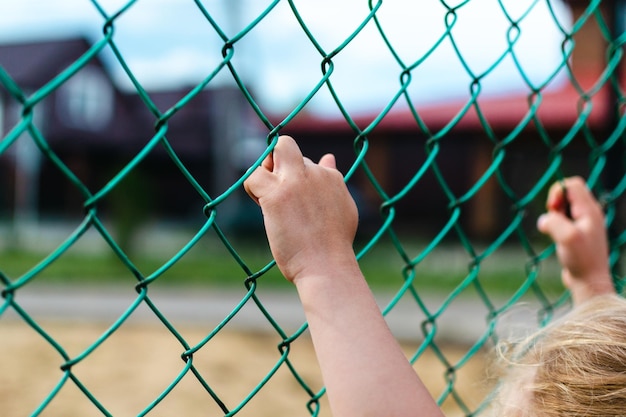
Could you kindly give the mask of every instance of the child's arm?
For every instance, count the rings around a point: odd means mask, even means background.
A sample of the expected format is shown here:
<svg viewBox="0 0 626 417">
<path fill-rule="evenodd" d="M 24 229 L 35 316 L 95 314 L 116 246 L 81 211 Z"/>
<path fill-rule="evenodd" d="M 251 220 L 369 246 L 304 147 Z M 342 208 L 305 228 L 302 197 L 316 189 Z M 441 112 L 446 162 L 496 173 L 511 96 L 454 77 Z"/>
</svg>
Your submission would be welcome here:
<svg viewBox="0 0 626 417">
<path fill-rule="evenodd" d="M 303 157 L 295 141 L 288 137 L 280 137 L 273 153 L 247 180 L 244 185 L 248 193 L 261 207 L 270 248 L 279 268 L 285 277 L 295 284 L 306 315 L 334 417 L 442 416 L 441 411 L 412 368 L 386 324 L 356 261 L 352 246 L 358 222 L 357 208 L 349 193 L 332 155 L 326 155 L 316 164 Z"/>
<path fill-rule="evenodd" d="M 578 177 L 566 178 L 563 183 L 555 183 L 550 189 L 547 200 L 547 213 L 539 217 L 537 225 L 539 230 L 551 236 L 556 244 L 557 255 L 562 266 L 562 277 L 564 285 L 570 289 L 574 303 L 579 304 L 594 296 L 598 295 L 615 293 L 609 268 L 608 255 L 608 243 L 603 211 L 582 178 Z"/>
</svg>

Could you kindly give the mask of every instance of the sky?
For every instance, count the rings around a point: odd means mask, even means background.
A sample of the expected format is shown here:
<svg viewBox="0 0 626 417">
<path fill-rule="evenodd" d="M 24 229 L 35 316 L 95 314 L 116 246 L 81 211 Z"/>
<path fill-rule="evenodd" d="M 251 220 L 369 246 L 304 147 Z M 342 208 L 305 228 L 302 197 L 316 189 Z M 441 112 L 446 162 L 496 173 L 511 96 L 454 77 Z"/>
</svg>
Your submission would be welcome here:
<svg viewBox="0 0 626 417">
<path fill-rule="evenodd" d="M 332 82 L 341 100 L 351 112 L 370 112 L 384 107 L 399 89 L 402 68 L 421 61 L 412 74 L 409 92 L 416 103 L 440 101 L 452 97 L 468 95 L 472 76 L 481 77 L 508 48 L 507 38 L 519 37 L 514 47 L 515 55 L 529 82 L 541 83 L 548 79 L 562 61 L 560 25 L 568 29 L 570 15 L 560 0 L 551 1 L 552 14 L 545 0 L 459 0 L 455 2 L 435 0 L 382 0 L 377 15 L 382 29 L 396 53 L 396 58 L 382 40 L 379 30 L 371 20 L 349 45 L 341 49 L 342 44 L 366 19 L 370 11 L 367 0 L 293 0 L 294 5 L 317 42 L 317 48 L 305 34 L 286 0 L 203 0 L 202 4 L 227 37 L 235 36 L 273 4 L 270 12 L 248 33 L 235 43 L 233 62 L 262 105 L 275 111 L 288 111 L 306 98 L 322 77 L 322 55 L 340 50 L 333 60 Z M 146 89 L 165 89 L 196 84 L 214 71 L 222 60 L 221 50 L 224 43 L 193 0 L 137 0 L 114 21 L 114 39 L 130 68 Z M 123 9 L 128 1 L 104 0 L 95 3 L 89 0 L 0 0 L 0 42 L 57 38 L 81 35 L 95 41 L 102 38 L 103 16 L 96 3 L 108 17 Z M 504 94 L 529 88 L 509 55 L 480 81 L 484 94 Z M 327 90 L 323 88 L 306 109 L 323 115 L 335 107 Z M 434 51 L 430 50 L 446 31 L 446 6 L 458 6 L 455 16 L 447 15 L 448 23 L 454 22 L 451 32 L 464 62 L 459 59 L 451 41 L 445 38 Z M 129 79 L 106 53 L 103 58 L 109 65 L 111 75 L 120 88 L 129 88 Z M 233 82 L 228 72 L 224 69 L 210 85 Z M 512 30 L 506 13 L 514 22 L 526 13 L 519 25 L 519 31 Z"/>
</svg>

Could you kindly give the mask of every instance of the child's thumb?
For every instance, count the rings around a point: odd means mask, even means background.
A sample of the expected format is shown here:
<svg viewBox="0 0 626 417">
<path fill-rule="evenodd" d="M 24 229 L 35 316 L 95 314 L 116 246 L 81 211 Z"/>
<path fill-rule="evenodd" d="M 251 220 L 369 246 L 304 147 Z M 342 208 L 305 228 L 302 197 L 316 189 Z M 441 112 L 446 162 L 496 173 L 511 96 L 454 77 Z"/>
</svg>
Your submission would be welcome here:
<svg viewBox="0 0 626 417">
<path fill-rule="evenodd" d="M 550 236 L 555 242 L 560 242 L 566 239 L 572 233 L 572 229 L 575 227 L 571 220 L 570 220 L 560 212 L 552 211 L 542 214 L 537 221 L 537 227 L 539 231 Z"/>
</svg>

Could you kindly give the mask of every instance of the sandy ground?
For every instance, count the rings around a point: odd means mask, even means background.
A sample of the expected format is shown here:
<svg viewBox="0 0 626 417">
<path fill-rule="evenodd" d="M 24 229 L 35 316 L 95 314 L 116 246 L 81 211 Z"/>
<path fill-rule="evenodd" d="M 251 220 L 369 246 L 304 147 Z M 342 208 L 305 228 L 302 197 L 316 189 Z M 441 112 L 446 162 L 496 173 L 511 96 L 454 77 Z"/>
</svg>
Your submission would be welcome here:
<svg viewBox="0 0 626 417">
<path fill-rule="evenodd" d="M 129 324 L 124 325 L 100 346 L 73 366 L 72 373 L 112 416 L 137 416 L 186 369 L 180 354 L 185 350 L 180 343 L 164 326 Z M 281 354 L 277 347 L 281 340 L 278 336 L 223 330 L 194 354 L 193 363 L 202 377 L 229 410 L 239 410 L 237 416 L 273 417 L 280 416 L 310 416 L 307 406 L 310 397 L 283 363 L 261 390 L 246 403 L 245 399 L 280 361 Z M 29 416 L 63 379 L 64 375 L 60 368 L 64 361 L 60 353 L 31 328 L 20 321 L 0 321 L 0 415 L 14 417 Z M 147 415 L 152 416 L 221 416 L 225 414 L 191 372 L 186 372 L 178 385 Z M 44 328 L 70 358 L 80 357 L 86 349 L 106 331 L 106 326 L 90 323 L 74 323 L 50 322 L 43 324 Z M 58 393 L 40 415 L 44 416 L 83 417 L 103 415 L 71 379 L 67 379 Z M 461 399 L 474 408 L 489 390 L 485 381 L 485 356 L 477 353 L 456 374 L 455 386 Z M 315 393 L 323 386 L 310 340 L 304 335 L 291 344 L 288 357 L 299 375 Z M 434 395 L 439 396 L 446 387 L 446 368 L 431 350 L 427 350 L 414 365 Z M 212 329 L 190 326 L 178 330 L 190 347 L 200 343 Z M 453 366 L 465 355 L 467 348 L 459 346 L 448 346 L 442 351 Z M 445 401 L 444 410 L 448 416 L 464 415 L 453 401 Z M 331 416 L 323 396 L 320 416 Z M 408 357 L 418 348 L 414 345 L 403 345 Z"/>
</svg>

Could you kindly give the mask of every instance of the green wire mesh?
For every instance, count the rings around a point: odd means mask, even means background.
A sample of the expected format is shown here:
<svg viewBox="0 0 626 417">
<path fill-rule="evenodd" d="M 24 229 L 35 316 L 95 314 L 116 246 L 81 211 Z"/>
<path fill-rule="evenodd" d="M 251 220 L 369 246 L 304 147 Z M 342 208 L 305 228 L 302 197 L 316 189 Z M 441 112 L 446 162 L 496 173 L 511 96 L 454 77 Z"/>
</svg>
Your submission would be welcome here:
<svg viewBox="0 0 626 417">
<path fill-rule="evenodd" d="M 410 301 L 417 309 L 423 340 L 410 358 L 415 363 L 425 351 L 433 352 L 445 368 L 446 387 L 439 395 L 439 402 L 453 401 L 466 416 L 478 414 L 488 401 L 472 409 L 458 391 L 456 375 L 476 353 L 489 346 L 496 338 L 494 330 L 499 318 L 521 300 L 534 299 L 539 305 L 538 322 L 548 322 L 558 307 L 568 304 L 568 293 L 547 294 L 542 282 L 542 267 L 554 259 L 554 247 L 537 237 L 528 221 L 542 205 L 549 185 L 570 174 L 584 174 L 605 207 L 610 234 L 611 260 L 617 288 L 621 291 L 624 279 L 619 267 L 626 236 L 622 221 L 626 179 L 624 172 L 624 98 L 621 73 L 623 48 L 626 36 L 601 8 L 618 6 L 619 2 L 588 1 L 569 29 L 553 13 L 553 2 L 532 1 L 515 19 L 500 0 L 492 4 L 508 21 L 508 30 L 503 35 L 508 46 L 485 70 L 476 73 L 461 50 L 455 30 L 471 0 L 454 3 L 440 0 L 442 31 L 432 47 L 410 63 L 402 59 L 378 17 L 386 3 L 369 0 L 369 12 L 349 35 L 331 50 L 323 47 L 300 14 L 297 1 L 277 0 L 268 3 L 255 19 L 237 33 L 227 33 L 215 19 L 210 6 L 196 0 L 197 12 L 221 41 L 221 62 L 172 106 L 161 112 L 126 62 L 116 37 L 116 25 L 139 1 L 131 1 L 111 14 L 95 0 L 91 2 L 101 17 L 101 35 L 82 56 L 36 91 L 25 91 L 0 64 L 0 93 L 20 106 L 21 116 L 0 141 L 0 155 L 8 153 L 20 137 L 27 137 L 81 195 L 84 217 L 78 227 L 52 252 L 20 276 L 8 276 L 0 265 L 1 290 L 0 318 L 12 311 L 31 327 L 60 355 L 60 373 L 58 383 L 31 413 L 40 416 L 66 385 L 74 384 L 102 415 L 112 415 L 72 369 L 98 349 L 141 307 L 148 307 L 179 343 L 183 366 L 167 388 L 137 415 L 158 414 L 160 404 L 185 376 L 192 375 L 207 393 L 207 400 L 216 404 L 225 416 L 237 415 L 280 369 L 286 367 L 310 400 L 304 406 L 312 416 L 322 412 L 319 401 L 326 391 L 312 389 L 289 358 L 292 344 L 306 332 L 306 324 L 294 332 L 286 332 L 272 316 L 258 290 L 266 273 L 276 268 L 271 260 L 260 269 L 251 265 L 238 252 L 236 245 L 218 219 L 234 200 L 248 174 L 274 149 L 278 135 L 296 128 L 297 117 L 305 115 L 307 104 L 319 94 L 330 94 L 350 136 L 352 155 L 345 177 L 350 185 L 357 177 L 366 179 L 380 203 L 376 230 L 361 235 L 357 248 L 360 263 L 379 256 L 376 249 L 384 242 L 390 243 L 401 262 L 393 297 L 384 308 L 384 315 L 392 315 L 400 302 Z M 52 148 L 33 114 L 40 104 L 105 51 L 112 53 L 153 118 L 154 134 L 141 150 L 100 189 L 90 189 Z M 104 333 L 81 353 L 73 357 L 20 302 L 20 290 L 39 279 L 42 273 L 95 230 L 136 280 L 136 299 Z M 204 203 L 194 209 L 204 214 L 205 221 L 192 238 L 158 268 L 147 274 L 134 264 L 133 257 L 120 246 L 101 218 L 101 205 L 147 157 L 157 151 L 164 151 Z M 180 158 L 168 136 L 169 123 L 183 107 L 226 74 L 238 88 L 247 105 L 265 129 L 267 147 L 246 172 L 217 194 L 211 195 Z M 191 344 L 152 300 L 149 288 L 207 235 L 218 239 L 242 271 L 243 285 L 239 304 L 201 341 Z M 320 76 L 307 95 L 279 120 L 257 101 L 238 64 L 238 46 L 280 5 L 287 4 L 311 46 L 319 53 Z M 243 307 L 253 303 L 281 340 L 275 365 L 238 405 L 226 405 L 218 395 L 219 387 L 212 386 L 194 364 L 194 354 L 206 347 Z M 350 113 L 335 88 L 333 76 L 342 54 L 365 30 L 374 27 L 397 64 L 398 89 L 380 112 L 365 124 Z M 432 126 L 416 104 L 411 87 L 414 75 L 444 43 L 451 45 L 468 78 L 468 100 L 441 126 Z M 406 106 L 412 122 L 411 134 L 423 147 L 423 155 L 414 174 L 397 190 L 388 190 L 368 162 L 375 152 L 376 136 L 399 104 Z M 516 57 L 516 47 L 524 31 L 542 31 L 541 27 L 523 26 L 528 16 L 539 6 L 547 7 L 562 38 L 562 59 L 544 79 L 535 81 Z M 490 159 L 472 186 L 460 193 L 453 190 L 444 171 L 447 146 L 466 117 L 473 113 L 480 125 L 474 134 L 489 149 Z M 427 176 L 435 178 L 447 202 L 444 224 L 415 248 L 396 225 L 400 205 L 411 198 Z M 460 360 L 452 362 L 443 351 L 438 336 L 439 319 L 454 302 L 467 293 L 484 306 L 485 331 Z M 512 61 L 525 85 L 527 104 L 523 115 L 504 133 L 493 125 L 498 121 L 483 107 L 483 87 L 488 77 L 507 60 Z M 488 242 L 476 242 L 461 221 L 467 206 L 488 185 L 502 191 L 509 209 L 506 226 Z M 461 247 L 466 261 L 463 277 L 435 308 L 428 304 L 428 294 L 420 289 L 421 266 L 431 259 L 446 262 L 437 252 L 451 242 Z M 521 253 L 523 281 L 510 295 L 493 297 L 482 281 L 484 267 L 505 246 Z M 581 83 L 570 62 L 576 51 L 576 36 L 589 26 L 596 26 L 605 43 L 603 70 L 591 85 Z M 557 75 L 562 73 L 575 93 L 576 121 L 556 133 L 545 126 L 540 110 Z M 526 159 L 536 158 L 538 149 L 545 161 L 542 172 L 529 174 L 533 184 L 523 191 L 510 182 L 508 174 L 511 152 L 528 152 Z M 593 128 L 591 119 L 596 99 L 603 94 L 610 94 L 611 116 L 601 129 Z M 568 149 L 581 146 L 587 156 L 585 173 L 567 171 Z M 523 146 L 530 136 L 533 144 Z"/>
</svg>

